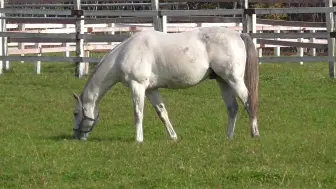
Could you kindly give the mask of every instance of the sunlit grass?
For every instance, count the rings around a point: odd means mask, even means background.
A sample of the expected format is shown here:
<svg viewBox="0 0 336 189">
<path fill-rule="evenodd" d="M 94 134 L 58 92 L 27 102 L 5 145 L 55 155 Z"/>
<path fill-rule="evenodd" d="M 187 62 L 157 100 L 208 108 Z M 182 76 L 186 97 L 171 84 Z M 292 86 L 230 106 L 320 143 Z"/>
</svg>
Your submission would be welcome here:
<svg viewBox="0 0 336 189">
<path fill-rule="evenodd" d="M 87 141 L 71 141 L 73 101 L 72 92 L 80 93 L 87 79 L 75 79 L 73 66 L 65 63 L 42 63 L 42 75 L 36 75 L 32 64 L 22 64 L 16 63 L 11 70 L 0 77 L 0 143 L 0 187 L 5 188 L 167 188 L 306 188 L 333 188 L 336 184 L 336 113 L 335 109 L 336 99 L 336 91 L 335 82 L 328 78 L 328 65 L 324 63 L 299 65 L 299 64 L 261 64 L 259 125 L 261 137 L 255 140 L 250 138 L 247 116 L 240 103 L 240 108 L 234 140 L 229 142 L 224 135 L 227 124 L 226 110 L 215 82 L 209 80 L 196 87 L 183 90 L 161 90 L 172 122 L 179 138 L 179 142 L 172 142 L 165 132 L 164 127 L 156 115 L 150 104 L 146 100 L 144 127 L 144 144 L 136 144 L 130 91 L 119 84 L 107 93 L 100 105 L 101 121 Z"/>
</svg>

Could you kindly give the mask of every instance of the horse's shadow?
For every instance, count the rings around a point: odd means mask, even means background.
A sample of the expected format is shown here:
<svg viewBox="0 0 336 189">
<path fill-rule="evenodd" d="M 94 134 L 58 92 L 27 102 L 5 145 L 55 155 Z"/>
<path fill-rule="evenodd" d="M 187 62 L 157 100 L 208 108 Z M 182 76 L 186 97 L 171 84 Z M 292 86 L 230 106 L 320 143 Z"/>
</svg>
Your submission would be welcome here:
<svg viewBox="0 0 336 189">
<path fill-rule="evenodd" d="M 106 137 L 90 136 L 92 137 L 88 137 L 88 140 L 84 142 L 103 142 L 108 141 L 113 142 L 117 141 L 118 142 L 124 142 L 131 143 L 135 141 L 134 137 L 130 137 L 114 136 Z M 59 134 L 61 135 L 56 135 L 48 137 L 48 139 L 56 141 L 63 141 L 67 140 L 78 141 L 80 140 L 77 140 L 73 139 L 71 134 Z"/>
<path fill-rule="evenodd" d="M 62 134 L 58 135 L 56 135 L 48 137 L 47 138 L 51 140 L 58 141 L 68 140 L 72 139 L 72 135 Z"/>
</svg>

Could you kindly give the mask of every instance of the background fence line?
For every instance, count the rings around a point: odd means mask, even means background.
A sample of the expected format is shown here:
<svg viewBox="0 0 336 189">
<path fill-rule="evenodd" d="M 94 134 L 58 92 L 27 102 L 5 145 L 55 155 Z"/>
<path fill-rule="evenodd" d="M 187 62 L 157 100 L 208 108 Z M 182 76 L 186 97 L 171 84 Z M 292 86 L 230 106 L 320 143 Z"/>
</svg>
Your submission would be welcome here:
<svg viewBox="0 0 336 189">
<path fill-rule="evenodd" d="M 47 10 L 26 8 L 18 9 L 12 4 L 7 9 L 4 0 L 0 0 L 1 29 L 0 36 L 1 43 L 0 50 L 0 75 L 3 69 L 9 69 L 9 61 L 35 61 L 36 73 L 40 74 L 41 62 L 54 62 L 63 61 L 76 63 L 76 74 L 79 78 L 88 73 L 88 63 L 100 62 L 99 58 L 88 57 L 91 51 L 98 50 L 110 50 L 135 32 L 145 30 L 158 30 L 166 33 L 187 31 L 200 27 L 205 27 L 213 25 L 229 27 L 240 32 L 250 33 L 259 51 L 260 61 L 269 63 L 278 62 L 318 62 L 325 61 L 329 62 L 329 76 L 335 78 L 335 42 L 334 13 L 336 9 L 330 0 L 325 1 L 326 7 L 272 8 L 249 8 L 246 0 L 244 9 L 173 10 L 160 9 L 161 3 L 157 0 L 151 0 L 152 10 L 138 11 L 129 11 L 83 10 L 81 0 L 58 0 L 48 1 L 28 0 L 24 3 L 33 3 L 40 2 L 40 5 L 51 6 L 56 3 L 72 2 L 72 10 Z M 283 21 L 255 18 L 259 14 L 278 14 L 281 13 L 325 13 L 327 23 L 313 22 Z M 297 56 L 290 56 L 280 57 L 280 47 L 297 47 Z M 262 57 L 262 48 L 274 48 L 274 57 Z M 41 55 L 50 52 L 65 52 L 64 57 L 50 57 Z M 328 49 L 328 56 L 316 56 L 316 49 Z M 9 16 L 5 14 L 19 14 L 44 15 L 44 17 L 24 16 Z M 30 23 L 44 23 L 52 20 L 54 24 L 27 24 Z M 125 24 L 110 23 L 116 20 L 125 21 Z M 304 51 L 310 50 L 310 55 L 315 57 L 304 56 Z M 217 2 L 232 2 L 235 0 L 213 0 Z M 120 18 L 100 18 L 100 16 L 117 16 Z M 173 23 L 189 19 L 190 23 Z M 242 17 L 219 17 L 223 16 L 242 15 Z M 75 51 L 75 57 L 70 57 L 70 51 Z M 38 56 L 23 56 L 26 54 L 35 54 Z M 125 4 L 125 0 L 117 0 L 117 1 Z M 23 1 L 17 0 L 12 0 L 12 3 Z M 300 0 L 293 0 L 289 2 L 299 2 Z M 177 3 L 172 0 L 167 3 Z M 139 20 L 143 23 L 134 23 Z M 59 17 L 47 17 L 51 15 Z M 267 0 L 257 0 L 262 2 Z"/>
</svg>

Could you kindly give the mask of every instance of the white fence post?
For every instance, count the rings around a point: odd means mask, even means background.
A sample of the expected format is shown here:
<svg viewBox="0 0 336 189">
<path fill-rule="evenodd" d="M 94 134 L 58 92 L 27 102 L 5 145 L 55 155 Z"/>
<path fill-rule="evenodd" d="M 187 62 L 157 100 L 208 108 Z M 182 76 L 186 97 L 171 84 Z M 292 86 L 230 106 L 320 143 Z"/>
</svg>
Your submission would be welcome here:
<svg viewBox="0 0 336 189">
<path fill-rule="evenodd" d="M 251 29 L 252 33 L 257 33 L 256 30 L 256 24 L 257 26 L 256 21 L 256 14 L 252 14 L 251 19 Z M 257 46 L 257 39 L 255 38 L 253 38 L 254 45 Z"/>
<path fill-rule="evenodd" d="M 167 16 L 162 16 L 162 31 L 163 33 L 167 33 Z"/>
<path fill-rule="evenodd" d="M 37 61 L 35 64 L 35 70 L 37 74 L 40 74 L 41 72 L 41 61 Z M 35 48 L 37 48 L 39 52 L 38 55 L 39 56 L 41 56 L 42 52 L 42 47 L 41 43 L 35 43 Z"/>
<path fill-rule="evenodd" d="M 278 57 L 281 56 L 281 49 L 280 48 L 282 47 L 278 46 L 276 47 L 274 47 L 274 55 Z M 280 33 L 280 30 L 278 29 L 273 31 L 276 33 Z M 275 40 L 279 40 L 281 38 L 275 38 Z"/>
<path fill-rule="evenodd" d="M 66 47 L 65 56 L 68 57 L 70 56 L 70 51 L 69 50 L 70 44 L 66 42 L 64 44 L 63 42 L 63 47 Z M 66 31 L 69 27 L 68 24 L 63 24 L 63 27 Z"/>
<path fill-rule="evenodd" d="M 23 24 L 18 24 L 18 30 L 22 32 L 25 30 L 25 24 L 21 23 Z M 18 45 L 18 49 L 22 49 L 20 50 L 25 49 L 25 44 L 23 42 L 19 42 Z M 21 54 L 21 56 L 24 56 L 26 54 Z M 24 61 L 19 61 L 22 63 L 24 63 Z"/>
<path fill-rule="evenodd" d="M 316 56 L 316 48 L 310 48 L 310 55 L 312 56 Z M 313 43 L 315 43 L 315 38 L 310 38 L 310 42 Z M 314 30 L 309 31 L 314 34 L 317 32 Z"/>
<path fill-rule="evenodd" d="M 80 39 L 79 36 L 80 34 L 84 34 L 84 17 L 81 11 L 81 1 L 79 0 L 74 0 L 74 7 L 75 13 L 77 17 L 76 26 L 76 32 L 77 36 L 76 43 L 76 57 L 84 57 L 84 39 Z M 76 66 L 76 68 L 75 73 L 76 77 L 81 78 L 84 74 L 85 64 L 82 62 L 75 62 Z"/>
<path fill-rule="evenodd" d="M 335 51 L 334 53 L 335 47 L 335 38 L 330 38 L 332 37 L 328 36 L 328 54 L 329 58 L 334 57 Z M 333 13 L 326 13 L 325 16 L 326 14 L 327 31 L 330 32 L 334 31 L 334 24 L 333 17 Z M 335 61 L 329 61 L 329 75 L 331 78 L 335 78 Z M 328 7 L 332 7 L 333 5 L 332 0 L 325 0 L 325 6 Z"/>
<path fill-rule="evenodd" d="M 262 57 L 263 53 L 262 55 L 263 52 L 263 48 L 262 50 L 263 45 L 261 43 L 259 46 L 258 53 L 258 57 Z M 259 33 L 263 33 L 263 31 L 261 30 L 259 30 Z M 261 64 L 261 62 L 258 63 Z"/>
<path fill-rule="evenodd" d="M 88 43 L 87 41 L 85 44 L 84 42 L 84 51 L 85 57 L 90 57 L 90 52 L 87 48 L 87 50 L 85 50 L 85 47 L 88 47 L 89 44 Z M 89 74 L 89 62 L 84 62 L 85 67 L 84 74 L 87 75 Z M 87 29 L 87 33 L 92 33 L 93 29 L 92 27 L 88 27 Z"/>
<path fill-rule="evenodd" d="M 297 48 L 298 54 L 298 56 L 303 57 L 304 53 L 303 47 L 299 47 Z M 297 42 L 298 41 L 299 42 L 303 42 L 303 38 L 298 38 Z M 298 31 L 298 33 L 305 33 L 303 32 L 305 31 L 302 30 Z M 300 61 L 300 64 L 303 65 L 303 63 L 304 62 Z"/>
<path fill-rule="evenodd" d="M 115 30 L 114 26 L 115 28 L 115 24 L 114 23 L 110 23 L 106 26 L 109 28 L 111 28 L 111 31 L 109 32 L 108 33 L 112 35 L 115 35 L 114 28 Z M 109 42 L 108 44 L 113 45 L 113 42 Z"/>
<path fill-rule="evenodd" d="M 251 28 L 250 28 L 252 32 L 253 33 L 257 33 L 256 27 L 257 25 L 256 19 L 257 21 L 256 14 L 252 14 L 251 19 Z M 257 38 L 253 38 L 253 42 L 255 46 L 256 48 L 257 46 Z M 259 64 L 261 63 L 259 60 Z"/>
</svg>

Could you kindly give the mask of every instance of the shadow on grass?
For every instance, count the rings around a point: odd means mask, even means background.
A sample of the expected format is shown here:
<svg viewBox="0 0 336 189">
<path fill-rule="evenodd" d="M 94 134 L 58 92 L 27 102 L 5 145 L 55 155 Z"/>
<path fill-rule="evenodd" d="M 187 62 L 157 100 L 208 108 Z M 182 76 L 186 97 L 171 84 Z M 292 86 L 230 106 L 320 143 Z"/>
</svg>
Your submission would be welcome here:
<svg viewBox="0 0 336 189">
<path fill-rule="evenodd" d="M 51 136 L 47 138 L 53 140 L 58 141 L 68 140 L 72 139 L 72 135 L 70 134 L 59 134 L 61 135 Z"/>
<path fill-rule="evenodd" d="M 88 141 L 101 142 L 108 141 L 113 142 L 117 141 L 119 142 L 123 142 L 130 143 L 135 142 L 135 138 L 133 137 L 117 136 L 103 137 L 99 137 L 93 136 L 95 137 L 90 137 L 89 136 Z"/>
<path fill-rule="evenodd" d="M 121 142 L 125 142 L 130 143 L 135 142 L 135 138 L 133 137 L 114 136 L 106 137 L 101 137 L 93 136 L 91 137 L 89 136 L 87 141 L 85 142 L 103 142 L 107 141 L 114 142 L 116 141 Z M 70 134 L 59 134 L 61 135 L 57 135 L 48 137 L 48 139 L 56 141 L 70 140 L 77 141 L 72 139 L 72 135 Z"/>
</svg>

